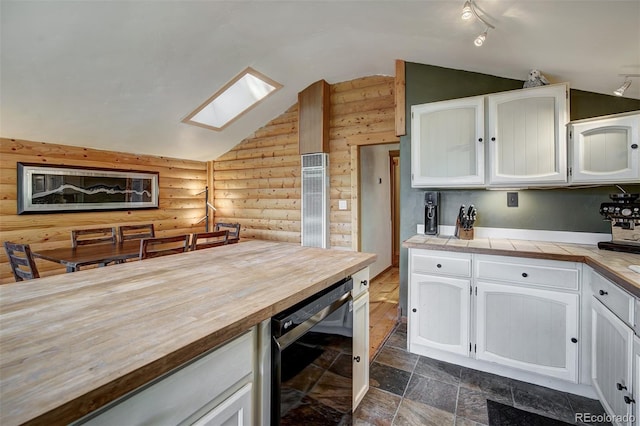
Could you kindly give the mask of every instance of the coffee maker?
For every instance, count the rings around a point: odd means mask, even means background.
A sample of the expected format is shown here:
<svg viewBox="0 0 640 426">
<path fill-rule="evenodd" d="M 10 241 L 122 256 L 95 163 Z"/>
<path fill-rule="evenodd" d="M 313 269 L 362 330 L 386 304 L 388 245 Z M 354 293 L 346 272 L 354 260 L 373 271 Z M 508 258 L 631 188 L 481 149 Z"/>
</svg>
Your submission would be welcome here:
<svg viewBox="0 0 640 426">
<path fill-rule="evenodd" d="M 598 243 L 598 247 L 602 249 L 627 252 L 640 254 L 640 202 L 638 202 L 639 194 L 620 193 L 622 194 L 609 194 L 612 202 L 602 203 L 600 207 L 600 214 L 605 217 L 605 220 L 611 221 L 612 237 L 612 242 L 602 242 Z"/>
<path fill-rule="evenodd" d="M 433 191 L 425 192 L 425 201 L 424 199 L 425 208 L 424 231 L 425 235 L 437 235 L 438 231 L 438 214 L 439 196 L 439 192 Z"/>
</svg>

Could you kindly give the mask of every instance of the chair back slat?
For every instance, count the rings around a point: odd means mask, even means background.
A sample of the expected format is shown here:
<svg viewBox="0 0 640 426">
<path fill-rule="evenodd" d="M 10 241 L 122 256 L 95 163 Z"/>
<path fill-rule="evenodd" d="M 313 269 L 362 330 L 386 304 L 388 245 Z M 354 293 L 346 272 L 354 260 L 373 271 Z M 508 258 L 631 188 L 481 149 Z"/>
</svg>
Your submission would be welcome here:
<svg viewBox="0 0 640 426">
<path fill-rule="evenodd" d="M 118 237 L 120 242 L 128 240 L 139 240 L 147 238 L 155 238 L 154 224 L 143 224 L 141 225 L 130 225 L 120 226 L 118 229 Z"/>
<path fill-rule="evenodd" d="M 4 247 L 16 282 L 37 278 L 39 278 L 39 274 L 29 246 L 28 244 L 17 244 L 9 242 L 4 242 Z"/>
<path fill-rule="evenodd" d="M 106 227 L 104 228 L 98 228 L 78 230 L 71 230 L 72 243 L 72 247 L 75 248 L 82 245 L 97 244 L 105 244 L 107 243 L 116 244 L 116 227 Z"/>
<path fill-rule="evenodd" d="M 240 223 L 224 223 L 220 222 L 215 224 L 214 231 L 227 230 L 229 231 L 228 238 L 228 243 L 238 243 L 240 236 Z"/>
<path fill-rule="evenodd" d="M 191 246 L 190 250 L 197 250 L 214 247 L 222 246 L 228 244 L 228 240 L 229 230 L 222 230 L 213 232 L 197 233 L 193 234 L 191 242 Z"/>
<path fill-rule="evenodd" d="M 140 252 L 139 256 L 141 260 L 151 258 L 186 252 L 190 245 L 190 234 L 183 235 L 168 237 L 161 237 L 142 239 L 140 245 Z"/>
</svg>

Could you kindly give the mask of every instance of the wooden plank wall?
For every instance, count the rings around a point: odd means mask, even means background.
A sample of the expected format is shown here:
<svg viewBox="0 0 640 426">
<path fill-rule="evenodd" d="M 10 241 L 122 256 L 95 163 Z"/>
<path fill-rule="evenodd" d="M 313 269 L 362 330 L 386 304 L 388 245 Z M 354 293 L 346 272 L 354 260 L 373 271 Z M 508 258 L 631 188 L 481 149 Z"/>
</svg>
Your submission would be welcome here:
<svg viewBox="0 0 640 426">
<path fill-rule="evenodd" d="M 204 214 L 204 194 L 197 195 L 207 184 L 207 163 L 203 162 L 98 150 L 61 145 L 0 138 L 0 240 L 31 244 L 35 250 L 70 246 L 70 231 L 75 228 L 88 228 L 108 225 L 113 226 L 128 224 L 153 223 L 158 236 L 204 231 L 204 223 L 195 224 Z M 17 162 L 86 166 L 126 170 L 159 171 L 159 209 L 99 212 L 17 215 L 17 175 L 16 166 Z M 0 260 L 0 283 L 14 282 L 5 253 L 1 249 Z M 66 271 L 52 262 L 37 260 L 37 265 L 42 277 Z"/>
<path fill-rule="evenodd" d="M 214 203 L 217 209 L 216 222 L 240 222 L 243 237 L 300 243 L 300 159 L 298 145 L 298 106 L 297 104 L 269 123 L 213 162 Z M 330 246 L 348 249 L 352 247 L 351 234 L 352 222 L 350 199 L 352 186 L 349 139 L 354 136 L 390 132 L 395 130 L 394 77 L 371 76 L 331 85 L 330 164 Z M 348 210 L 338 210 L 338 203 L 340 199 L 348 201 Z"/>
</svg>

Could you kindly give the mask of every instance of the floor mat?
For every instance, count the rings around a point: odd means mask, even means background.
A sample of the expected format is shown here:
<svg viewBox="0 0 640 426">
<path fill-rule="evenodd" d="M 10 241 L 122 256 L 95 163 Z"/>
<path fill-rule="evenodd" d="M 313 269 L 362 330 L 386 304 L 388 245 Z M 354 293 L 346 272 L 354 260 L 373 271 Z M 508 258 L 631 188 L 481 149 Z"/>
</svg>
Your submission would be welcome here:
<svg viewBox="0 0 640 426">
<path fill-rule="evenodd" d="M 487 405 L 489 422 L 489 426 L 570 426 L 570 424 L 559 420 L 549 418 L 538 414 L 532 413 L 510 406 L 493 401 L 487 399 Z"/>
</svg>

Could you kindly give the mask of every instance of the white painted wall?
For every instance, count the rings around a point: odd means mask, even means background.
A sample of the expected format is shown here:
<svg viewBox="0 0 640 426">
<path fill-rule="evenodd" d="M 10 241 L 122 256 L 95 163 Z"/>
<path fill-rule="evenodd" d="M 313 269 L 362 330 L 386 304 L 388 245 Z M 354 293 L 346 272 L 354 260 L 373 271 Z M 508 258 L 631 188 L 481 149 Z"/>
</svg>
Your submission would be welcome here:
<svg viewBox="0 0 640 426">
<path fill-rule="evenodd" d="M 399 144 L 361 146 L 360 151 L 360 193 L 361 251 L 378 254 L 377 261 L 370 266 L 370 273 L 371 279 L 391 266 L 392 256 L 391 200 L 390 195 L 390 164 L 389 151 L 399 149 Z"/>
</svg>

